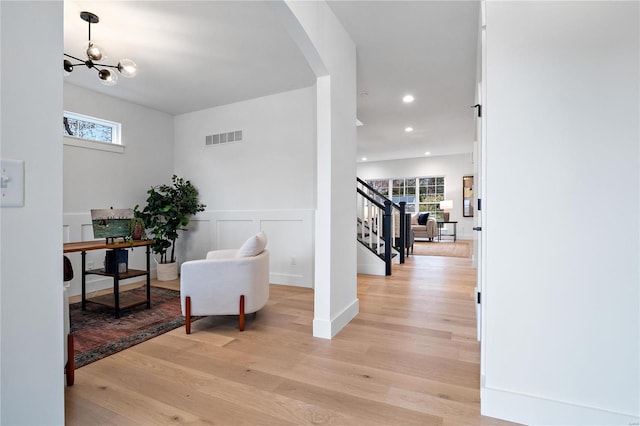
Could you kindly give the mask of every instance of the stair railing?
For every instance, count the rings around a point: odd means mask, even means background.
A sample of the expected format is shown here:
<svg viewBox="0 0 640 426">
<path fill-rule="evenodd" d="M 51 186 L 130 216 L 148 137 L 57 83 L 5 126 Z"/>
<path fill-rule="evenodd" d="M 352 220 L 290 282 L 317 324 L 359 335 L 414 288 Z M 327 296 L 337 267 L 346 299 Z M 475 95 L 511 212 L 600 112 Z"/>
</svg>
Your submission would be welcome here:
<svg viewBox="0 0 640 426">
<path fill-rule="evenodd" d="M 357 191 L 362 196 L 358 198 L 358 224 L 359 228 L 358 235 L 359 239 L 373 251 L 378 255 L 382 255 L 381 250 L 383 240 L 381 232 L 378 232 L 380 228 L 379 226 L 382 222 L 384 217 L 385 208 L 384 204 L 380 203 L 371 197 L 365 192 L 358 188 Z"/>
<path fill-rule="evenodd" d="M 375 248 L 376 254 L 384 259 L 386 275 L 391 275 L 392 255 L 392 247 L 396 248 L 399 253 L 399 262 L 404 264 L 406 247 L 407 230 L 406 215 L 406 202 L 394 203 L 370 185 L 357 177 L 357 193 L 361 195 L 358 199 L 358 220 L 360 228 L 359 239 L 371 249 Z M 399 214 L 398 233 L 395 228 L 396 222 L 393 218 L 394 214 Z M 382 233 L 378 226 L 382 222 Z M 381 251 L 382 244 L 384 248 L 384 255 Z M 384 244 L 381 243 L 381 233 Z M 399 237 L 394 240 L 396 233 Z"/>
</svg>

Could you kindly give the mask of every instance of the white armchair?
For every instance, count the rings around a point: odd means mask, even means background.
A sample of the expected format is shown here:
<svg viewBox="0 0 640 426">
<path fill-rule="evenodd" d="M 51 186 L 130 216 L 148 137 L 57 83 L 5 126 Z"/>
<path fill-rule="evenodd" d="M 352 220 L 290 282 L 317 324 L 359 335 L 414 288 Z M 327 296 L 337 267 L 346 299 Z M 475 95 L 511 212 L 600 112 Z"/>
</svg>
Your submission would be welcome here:
<svg viewBox="0 0 640 426">
<path fill-rule="evenodd" d="M 185 326 L 187 335 L 191 333 L 191 316 L 226 315 L 239 315 L 239 330 L 244 331 L 245 314 L 257 312 L 266 304 L 269 296 L 269 252 L 263 248 L 266 246 L 266 237 L 261 233 L 250 238 L 240 249 L 220 250 L 207 252 L 206 259 L 184 262 L 181 267 L 180 291 L 181 295 L 182 312 L 185 317 Z"/>
</svg>

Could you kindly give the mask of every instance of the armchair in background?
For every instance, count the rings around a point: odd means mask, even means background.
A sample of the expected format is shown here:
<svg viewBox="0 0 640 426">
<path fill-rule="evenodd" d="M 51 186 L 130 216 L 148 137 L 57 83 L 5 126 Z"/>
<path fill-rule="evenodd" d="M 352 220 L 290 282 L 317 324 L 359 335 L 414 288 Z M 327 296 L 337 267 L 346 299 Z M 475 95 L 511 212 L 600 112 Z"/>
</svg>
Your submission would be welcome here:
<svg viewBox="0 0 640 426">
<path fill-rule="evenodd" d="M 417 213 L 411 217 L 411 226 L 414 231 L 415 237 L 417 239 L 426 239 L 429 241 L 433 241 L 433 239 L 437 237 L 438 233 L 438 226 L 436 218 L 432 216 L 427 211 L 422 213 Z"/>
<path fill-rule="evenodd" d="M 406 226 L 405 233 L 405 244 L 406 254 L 409 255 L 409 250 L 413 251 L 413 247 L 415 239 L 415 235 L 411 223 L 411 214 L 406 212 L 406 218 L 405 222 Z M 394 214 L 394 224 L 395 236 L 394 234 L 395 242 L 395 246 L 398 247 L 400 243 L 399 241 L 400 233 L 400 214 Z"/>
<path fill-rule="evenodd" d="M 208 252 L 205 259 L 184 262 L 181 267 L 180 292 L 182 312 L 185 317 L 185 326 L 187 335 L 191 333 L 191 316 L 226 315 L 239 315 L 239 330 L 244 331 L 245 313 L 255 313 L 265 305 L 269 297 L 269 252 L 265 249 L 267 241 L 265 233 L 260 232 L 247 240 L 239 249 L 217 250 Z"/>
</svg>

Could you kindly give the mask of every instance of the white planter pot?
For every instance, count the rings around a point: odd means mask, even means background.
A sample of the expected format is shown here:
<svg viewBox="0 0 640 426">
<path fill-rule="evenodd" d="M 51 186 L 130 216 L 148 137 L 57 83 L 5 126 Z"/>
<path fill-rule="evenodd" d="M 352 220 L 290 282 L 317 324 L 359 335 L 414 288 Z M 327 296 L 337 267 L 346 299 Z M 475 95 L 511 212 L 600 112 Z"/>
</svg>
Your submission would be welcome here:
<svg viewBox="0 0 640 426">
<path fill-rule="evenodd" d="M 156 261 L 157 265 L 157 281 L 170 281 L 178 279 L 178 271 L 177 262 L 163 264 Z"/>
</svg>

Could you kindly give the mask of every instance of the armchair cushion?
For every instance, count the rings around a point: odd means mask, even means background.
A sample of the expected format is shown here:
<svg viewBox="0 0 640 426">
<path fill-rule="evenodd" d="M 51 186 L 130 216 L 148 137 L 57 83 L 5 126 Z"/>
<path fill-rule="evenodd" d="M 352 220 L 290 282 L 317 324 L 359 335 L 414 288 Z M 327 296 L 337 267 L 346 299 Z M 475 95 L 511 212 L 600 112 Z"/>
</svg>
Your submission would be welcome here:
<svg viewBox="0 0 640 426">
<path fill-rule="evenodd" d="M 252 236 L 238 249 L 237 253 L 237 257 L 250 257 L 258 255 L 264 251 L 267 243 L 267 239 L 266 235 L 262 231 Z"/>
<path fill-rule="evenodd" d="M 427 213 L 420 213 L 418 217 L 417 221 L 419 225 L 426 225 L 429 215 L 428 211 Z"/>
</svg>

